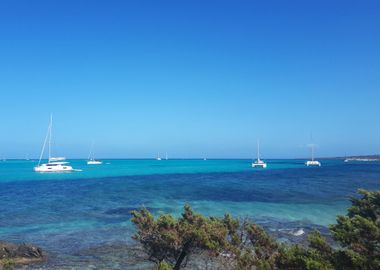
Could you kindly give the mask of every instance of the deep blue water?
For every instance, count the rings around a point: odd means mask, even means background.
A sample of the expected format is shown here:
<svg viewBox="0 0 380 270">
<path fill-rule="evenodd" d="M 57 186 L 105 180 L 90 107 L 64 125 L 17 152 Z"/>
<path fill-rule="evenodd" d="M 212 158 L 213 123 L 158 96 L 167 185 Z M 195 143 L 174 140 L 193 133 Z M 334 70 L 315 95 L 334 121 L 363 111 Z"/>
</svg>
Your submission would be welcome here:
<svg viewBox="0 0 380 270">
<path fill-rule="evenodd" d="M 328 161 L 320 168 L 308 168 L 298 161 L 275 161 L 272 169 L 256 170 L 249 168 L 249 161 L 223 160 L 211 161 L 212 165 L 208 167 L 198 161 L 190 161 L 172 162 L 174 168 L 170 168 L 170 162 L 163 165 L 158 164 L 151 174 L 147 174 L 143 169 L 146 165 L 150 171 L 155 163 L 135 164 L 142 173 L 104 177 L 106 167 L 98 167 L 93 174 L 87 172 L 86 177 L 79 174 L 40 176 L 31 171 L 23 171 L 20 179 L 9 171 L 14 171 L 15 162 L 0 168 L 0 239 L 18 242 L 32 242 L 53 253 L 72 254 L 86 248 L 95 247 L 100 244 L 121 241 L 130 241 L 134 229 L 129 221 L 131 210 L 144 206 L 155 213 L 168 212 L 177 215 L 181 212 L 184 203 L 189 203 L 195 210 L 207 215 L 222 215 L 228 211 L 235 216 L 252 218 L 262 222 L 266 220 L 280 222 L 299 222 L 324 226 L 333 223 L 337 214 L 344 214 L 349 204 L 349 196 L 355 195 L 357 188 L 380 189 L 380 163 L 344 163 L 340 161 Z M 121 174 L 124 172 L 109 170 L 109 175 Z M 15 161 L 21 167 L 31 163 Z M 97 170 L 102 171 L 101 178 Z M 223 167 L 228 168 L 223 173 Z"/>
</svg>

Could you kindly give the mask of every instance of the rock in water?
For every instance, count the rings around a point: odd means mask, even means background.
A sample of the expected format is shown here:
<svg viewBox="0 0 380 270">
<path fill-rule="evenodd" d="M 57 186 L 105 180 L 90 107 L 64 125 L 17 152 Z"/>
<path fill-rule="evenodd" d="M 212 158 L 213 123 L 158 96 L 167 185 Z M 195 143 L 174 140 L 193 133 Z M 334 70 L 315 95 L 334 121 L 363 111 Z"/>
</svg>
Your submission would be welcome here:
<svg viewBox="0 0 380 270">
<path fill-rule="evenodd" d="M 28 264 L 43 261 L 46 257 L 45 255 L 39 247 L 29 244 L 20 244 L 20 245 L 12 243 L 4 242 L 0 241 L 0 270 L 3 263 L 10 260 L 16 264 Z"/>
</svg>

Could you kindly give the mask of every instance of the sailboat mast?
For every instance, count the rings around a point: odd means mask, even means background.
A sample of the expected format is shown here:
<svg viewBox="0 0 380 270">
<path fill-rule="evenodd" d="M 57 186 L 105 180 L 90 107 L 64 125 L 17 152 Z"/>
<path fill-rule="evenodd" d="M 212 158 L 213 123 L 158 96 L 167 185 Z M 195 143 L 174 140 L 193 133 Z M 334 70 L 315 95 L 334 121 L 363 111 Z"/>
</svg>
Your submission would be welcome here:
<svg viewBox="0 0 380 270">
<path fill-rule="evenodd" d="M 91 160 L 92 158 L 92 152 L 94 145 L 94 140 L 91 144 L 90 150 L 88 158 L 88 160 Z"/>
<path fill-rule="evenodd" d="M 52 114 L 50 120 L 50 121 L 47 132 L 45 138 L 42 149 L 40 155 L 38 165 L 39 166 L 41 162 L 43 155 L 46 144 L 48 139 L 49 139 L 49 160 L 50 158 L 50 148 L 51 132 L 52 118 Z"/>
<path fill-rule="evenodd" d="M 48 158 L 50 161 L 51 155 L 51 145 L 52 129 L 52 124 L 53 118 L 52 113 L 50 117 L 49 133 L 49 138 L 48 153 Z"/>
<path fill-rule="evenodd" d="M 260 160 L 260 147 L 259 140 L 257 140 L 257 160 Z"/>
<path fill-rule="evenodd" d="M 314 160 L 314 146 L 315 146 L 313 142 L 313 134 L 311 131 L 310 135 L 310 139 L 311 145 L 310 143 L 311 151 L 311 158 L 313 162 Z"/>
</svg>

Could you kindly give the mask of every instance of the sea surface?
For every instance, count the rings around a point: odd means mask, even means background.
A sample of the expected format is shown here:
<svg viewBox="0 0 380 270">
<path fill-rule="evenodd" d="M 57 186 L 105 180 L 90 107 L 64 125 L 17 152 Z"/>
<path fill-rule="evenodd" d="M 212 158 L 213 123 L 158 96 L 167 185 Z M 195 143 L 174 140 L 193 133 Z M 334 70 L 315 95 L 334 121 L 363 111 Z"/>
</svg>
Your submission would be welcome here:
<svg viewBox="0 0 380 270">
<path fill-rule="evenodd" d="M 240 218 L 250 218 L 261 224 L 280 238 L 287 234 L 294 238 L 297 232 L 306 232 L 313 228 L 323 228 L 335 222 L 337 214 L 345 214 L 347 208 L 350 204 L 349 197 L 355 195 L 357 188 L 380 189 L 380 162 L 353 162 L 346 163 L 340 160 L 322 160 L 322 167 L 310 168 L 304 165 L 305 160 L 267 160 L 268 168 L 264 170 L 250 168 L 251 160 L 103 160 L 103 165 L 87 165 L 85 160 L 71 160 L 71 166 L 82 171 L 66 173 L 37 173 L 32 170 L 38 161 L 30 160 L 14 160 L 0 161 L 0 239 L 6 241 L 35 243 L 49 253 L 49 264 L 40 267 L 47 269 L 87 269 L 89 264 L 99 268 L 100 263 L 107 269 L 119 269 L 120 260 L 106 258 L 105 252 L 99 254 L 99 247 L 106 245 L 111 250 L 121 243 L 134 244 L 131 238 L 135 230 L 130 222 L 130 211 L 145 206 L 156 215 L 160 213 L 171 213 L 177 216 L 181 213 L 184 204 L 188 203 L 197 211 L 206 215 L 222 216 L 226 211 Z"/>
</svg>

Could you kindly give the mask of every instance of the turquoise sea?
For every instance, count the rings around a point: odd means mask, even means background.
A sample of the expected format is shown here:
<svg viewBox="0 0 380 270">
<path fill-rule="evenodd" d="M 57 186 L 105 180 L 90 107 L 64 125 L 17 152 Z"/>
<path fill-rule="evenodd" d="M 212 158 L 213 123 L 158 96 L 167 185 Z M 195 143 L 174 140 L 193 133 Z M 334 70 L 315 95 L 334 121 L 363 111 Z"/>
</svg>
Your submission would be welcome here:
<svg viewBox="0 0 380 270">
<path fill-rule="evenodd" d="M 195 210 L 207 215 L 222 215 L 227 211 L 235 216 L 251 218 L 281 237 L 280 232 L 289 232 L 289 238 L 292 231 L 302 229 L 306 231 L 314 227 L 323 228 L 334 222 L 337 214 L 344 214 L 349 204 L 349 196 L 355 195 L 357 188 L 380 189 L 380 163 L 374 162 L 345 163 L 340 160 L 322 160 L 322 168 L 309 168 L 304 165 L 305 160 L 267 160 L 269 169 L 263 170 L 250 168 L 250 160 L 124 160 L 108 159 L 101 165 L 87 165 L 85 160 L 71 160 L 71 166 L 82 171 L 66 173 L 35 173 L 33 168 L 37 161 L 29 160 L 14 160 L 0 161 L 0 239 L 5 241 L 24 242 L 31 242 L 40 246 L 50 254 L 47 269 L 73 269 L 69 267 L 85 267 L 90 263 L 83 254 L 92 254 L 91 263 L 108 262 L 105 267 L 111 269 L 115 262 L 106 260 L 104 256 L 93 254 L 89 251 L 105 244 L 112 245 L 119 242 L 134 244 L 131 239 L 134 229 L 129 220 L 131 210 L 144 206 L 156 214 L 164 212 L 180 215 L 184 203 L 189 203 Z"/>
</svg>

